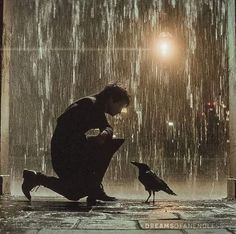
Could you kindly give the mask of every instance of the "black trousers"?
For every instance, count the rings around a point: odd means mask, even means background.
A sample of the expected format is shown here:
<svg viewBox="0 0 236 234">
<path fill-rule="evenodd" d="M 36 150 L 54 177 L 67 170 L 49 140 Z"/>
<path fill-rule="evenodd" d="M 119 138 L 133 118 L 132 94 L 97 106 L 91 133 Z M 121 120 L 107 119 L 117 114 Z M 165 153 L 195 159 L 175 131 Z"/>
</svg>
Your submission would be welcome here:
<svg viewBox="0 0 236 234">
<path fill-rule="evenodd" d="M 52 152 L 52 164 L 54 170 L 58 176 L 57 185 L 54 183 L 50 183 L 54 180 L 49 181 L 46 178 L 43 185 L 64 196 L 71 200 L 78 200 L 78 199 L 88 195 L 95 188 L 100 185 L 111 160 L 111 159 L 114 154 L 124 142 L 124 139 L 111 139 L 107 140 L 104 144 L 97 144 L 95 137 L 90 137 L 85 145 L 77 148 L 76 146 L 67 152 L 67 155 L 62 155 L 62 153 L 54 150 Z M 65 154 L 66 152 L 62 152 Z"/>
</svg>

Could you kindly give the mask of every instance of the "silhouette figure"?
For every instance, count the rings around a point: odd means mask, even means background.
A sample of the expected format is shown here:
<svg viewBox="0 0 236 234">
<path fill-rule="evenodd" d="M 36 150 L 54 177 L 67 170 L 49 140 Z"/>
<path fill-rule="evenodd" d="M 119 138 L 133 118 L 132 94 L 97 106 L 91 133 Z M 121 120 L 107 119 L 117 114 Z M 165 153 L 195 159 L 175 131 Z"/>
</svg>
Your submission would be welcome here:
<svg viewBox="0 0 236 234">
<path fill-rule="evenodd" d="M 57 119 L 57 124 L 51 140 L 51 150 L 52 166 L 59 178 L 47 176 L 41 173 L 28 170 L 24 170 L 23 177 L 22 191 L 27 198 L 31 200 L 30 191 L 37 186 L 41 185 L 46 187 L 65 197 L 70 200 L 78 200 L 83 197 L 88 196 L 87 201 L 88 206 L 96 204 L 96 200 L 111 201 L 116 200 L 115 197 L 111 197 L 106 194 L 102 185 L 102 180 L 111 160 L 112 156 L 124 142 L 124 139 L 113 139 L 113 129 L 108 122 L 105 113 L 114 116 L 121 112 L 122 108 L 129 105 L 130 98 L 126 90 L 116 84 L 109 84 L 100 93 L 82 98 L 70 105 L 61 116 Z M 86 132 L 92 129 L 99 129 L 100 133 L 96 136 L 86 136 Z"/>
<path fill-rule="evenodd" d="M 163 180 L 158 177 L 150 168 L 149 166 L 143 163 L 134 162 L 130 162 L 134 165 L 139 168 L 139 174 L 138 178 L 140 182 L 144 185 L 146 191 L 147 190 L 149 194 L 149 196 L 145 202 L 146 204 L 151 196 L 151 191 L 153 194 L 153 204 L 155 201 L 155 192 L 161 191 L 161 190 L 171 195 L 176 195 Z"/>
</svg>

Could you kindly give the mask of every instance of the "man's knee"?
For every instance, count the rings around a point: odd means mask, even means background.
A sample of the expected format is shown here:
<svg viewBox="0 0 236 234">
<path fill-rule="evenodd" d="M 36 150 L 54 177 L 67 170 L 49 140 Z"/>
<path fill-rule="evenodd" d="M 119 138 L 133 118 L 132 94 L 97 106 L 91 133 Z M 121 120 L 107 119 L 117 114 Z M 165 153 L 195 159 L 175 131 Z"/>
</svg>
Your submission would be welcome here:
<svg viewBox="0 0 236 234">
<path fill-rule="evenodd" d="M 81 192 L 76 191 L 72 191 L 69 193 L 65 194 L 65 197 L 69 200 L 73 201 L 77 201 L 82 198 L 88 195 L 87 194 L 85 191 L 79 191 Z"/>
<path fill-rule="evenodd" d="M 82 198 L 81 196 L 77 195 L 70 194 L 65 196 L 68 200 L 74 201 L 78 201 L 81 197 Z"/>
</svg>

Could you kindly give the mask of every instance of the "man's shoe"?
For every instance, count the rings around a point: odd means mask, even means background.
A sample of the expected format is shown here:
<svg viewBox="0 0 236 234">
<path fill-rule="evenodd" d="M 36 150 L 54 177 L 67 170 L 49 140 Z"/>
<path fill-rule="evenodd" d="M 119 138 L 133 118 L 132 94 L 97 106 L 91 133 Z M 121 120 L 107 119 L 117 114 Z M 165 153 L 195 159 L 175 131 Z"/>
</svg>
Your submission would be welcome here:
<svg viewBox="0 0 236 234">
<path fill-rule="evenodd" d="M 87 203 L 88 208 L 89 207 L 94 206 L 98 203 L 97 202 L 95 198 L 91 197 L 88 196 L 86 201 Z"/>
<path fill-rule="evenodd" d="M 105 203 L 106 205 L 106 203 L 100 200 L 96 200 L 95 198 L 92 198 L 88 196 L 87 199 L 87 205 L 88 207 L 95 206 L 103 206 Z"/>
<path fill-rule="evenodd" d="M 98 200 L 107 201 L 115 201 L 118 199 L 112 196 L 108 196 L 105 192 L 102 184 L 100 184 L 100 188 L 99 195 L 97 198 Z"/>
<path fill-rule="evenodd" d="M 117 201 L 117 198 L 116 198 L 112 196 L 108 196 L 105 192 L 104 195 L 101 195 L 97 197 L 97 200 L 106 201 Z"/>
<path fill-rule="evenodd" d="M 22 191 L 28 200 L 31 201 L 31 197 L 30 192 L 33 188 L 39 185 L 38 181 L 38 177 L 36 172 L 35 171 L 25 170 L 23 172 L 23 180 L 24 178 L 22 185 Z"/>
<path fill-rule="evenodd" d="M 95 199 L 96 202 L 96 200 L 107 201 L 114 201 L 118 200 L 114 197 L 108 196 L 105 192 L 103 188 L 103 187 L 102 183 L 99 188 L 95 190 L 94 190 L 93 194 L 89 195 L 88 197 L 89 201 Z"/>
</svg>

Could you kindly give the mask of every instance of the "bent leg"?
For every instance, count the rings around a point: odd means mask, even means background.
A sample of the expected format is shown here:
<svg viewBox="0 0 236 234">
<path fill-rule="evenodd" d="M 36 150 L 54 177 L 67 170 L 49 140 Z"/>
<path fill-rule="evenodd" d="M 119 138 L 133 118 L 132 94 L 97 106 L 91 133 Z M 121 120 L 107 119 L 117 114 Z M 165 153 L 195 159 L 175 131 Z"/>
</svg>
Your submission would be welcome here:
<svg viewBox="0 0 236 234">
<path fill-rule="evenodd" d="M 73 181 L 73 179 L 67 180 L 51 176 L 47 176 L 43 174 L 40 173 L 38 176 L 39 176 L 39 181 L 40 185 L 41 185 L 61 195 L 70 200 L 78 200 L 81 198 L 86 196 L 86 192 L 84 189 L 84 185 L 78 183 L 78 181 Z M 76 182 L 76 187 L 75 185 Z"/>
<path fill-rule="evenodd" d="M 66 161 L 62 162 L 61 159 L 64 158 L 59 156 L 56 161 L 52 160 L 53 167 L 59 178 L 53 177 L 48 176 L 41 174 L 40 179 L 40 184 L 65 197 L 70 200 L 77 200 L 90 194 L 96 193 L 95 191 L 99 188 L 106 171 L 109 165 L 111 159 L 113 155 L 123 143 L 125 139 L 112 139 L 108 141 L 102 145 L 97 145 L 94 140 L 94 138 L 90 138 L 88 142 L 88 147 L 85 151 L 87 155 L 81 155 L 73 151 L 69 158 L 70 158 L 70 162 Z"/>
<path fill-rule="evenodd" d="M 93 172 L 90 177 L 87 178 L 87 179 L 94 182 L 96 185 L 100 185 L 108 167 L 113 155 L 120 147 L 124 142 L 124 139 L 111 139 L 107 141 L 102 145 L 98 145 L 94 142 L 91 139 L 90 144 L 90 148 L 92 149 L 89 156 L 87 166 L 89 169 L 90 167 Z"/>
<path fill-rule="evenodd" d="M 63 180 L 60 178 L 53 177 L 51 176 L 47 176 L 41 173 L 37 173 L 34 171 L 26 170 L 26 168 L 23 172 L 23 176 L 22 191 L 28 200 L 31 200 L 31 196 L 30 193 L 33 188 L 41 185 L 52 190 L 53 191 L 65 197 L 70 200 L 78 200 L 83 197 L 87 194 L 84 190 L 84 185 L 82 186 L 78 186 L 78 184 L 74 187 L 76 181 L 68 180 L 70 181 Z"/>
<path fill-rule="evenodd" d="M 98 155 L 93 159 L 95 160 L 94 167 L 95 173 L 99 182 L 101 183 L 104 176 L 106 172 L 112 158 L 112 157 L 114 154 L 120 147 L 124 142 L 124 139 L 111 139 L 102 145 L 100 150 L 99 151 L 99 155 Z"/>
</svg>

